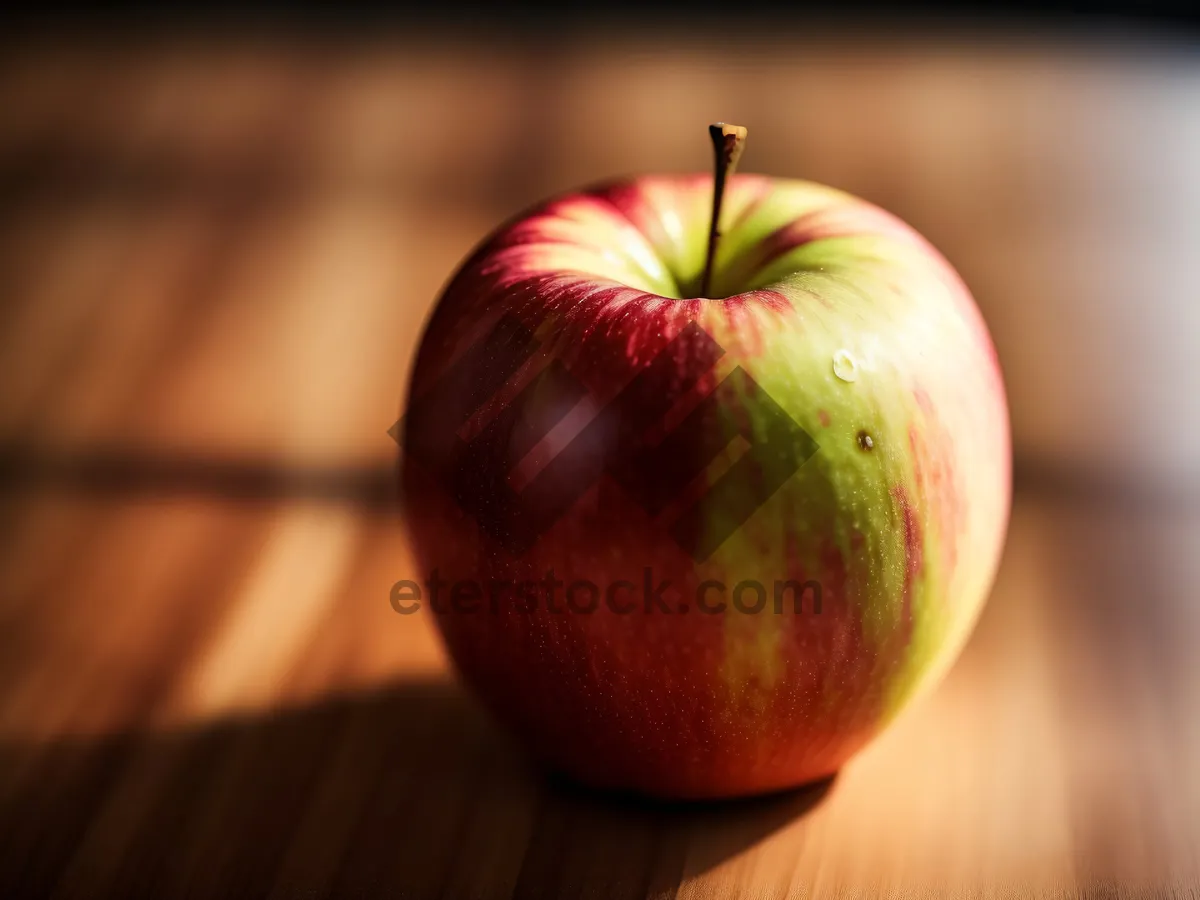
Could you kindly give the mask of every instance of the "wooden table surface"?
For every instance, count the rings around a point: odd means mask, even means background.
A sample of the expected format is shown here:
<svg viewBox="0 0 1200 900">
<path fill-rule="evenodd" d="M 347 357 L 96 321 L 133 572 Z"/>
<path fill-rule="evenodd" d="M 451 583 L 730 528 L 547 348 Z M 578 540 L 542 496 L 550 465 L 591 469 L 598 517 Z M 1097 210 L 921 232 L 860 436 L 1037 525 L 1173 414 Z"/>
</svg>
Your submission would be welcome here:
<svg viewBox="0 0 1200 900">
<path fill-rule="evenodd" d="M 701 806 L 649 805 L 588 794 L 536 771 L 456 685 L 428 616 L 397 616 L 387 602 L 391 583 L 414 574 L 393 497 L 389 438 L 418 328 L 441 282 L 462 254 L 536 182 L 505 105 L 532 84 L 521 60 L 467 50 L 403 54 L 155 46 L 149 51 L 52 44 L 9 57 L 0 89 L 0 896 L 295 897 L 697 897 L 906 896 L 939 890 L 1004 895 L 1197 895 L 1200 857 L 1200 501 L 1095 484 L 1065 490 L 1063 479 L 1020 469 L 1011 532 L 996 590 L 967 650 L 942 686 L 828 784 L 765 800 Z M 411 116 L 470 102 L 497 146 L 480 152 L 458 118 L 441 129 L 417 129 Z"/>
</svg>

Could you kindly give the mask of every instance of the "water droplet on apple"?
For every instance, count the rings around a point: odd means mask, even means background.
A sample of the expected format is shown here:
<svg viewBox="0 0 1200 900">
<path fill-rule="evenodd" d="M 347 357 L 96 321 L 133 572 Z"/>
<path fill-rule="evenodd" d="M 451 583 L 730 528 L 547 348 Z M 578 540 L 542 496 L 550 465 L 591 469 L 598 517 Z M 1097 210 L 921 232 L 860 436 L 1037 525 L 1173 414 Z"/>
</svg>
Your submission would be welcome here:
<svg viewBox="0 0 1200 900">
<path fill-rule="evenodd" d="M 851 352 L 845 349 L 838 349 L 833 356 L 833 372 L 840 379 L 847 382 L 855 382 L 858 377 L 858 362 Z"/>
</svg>

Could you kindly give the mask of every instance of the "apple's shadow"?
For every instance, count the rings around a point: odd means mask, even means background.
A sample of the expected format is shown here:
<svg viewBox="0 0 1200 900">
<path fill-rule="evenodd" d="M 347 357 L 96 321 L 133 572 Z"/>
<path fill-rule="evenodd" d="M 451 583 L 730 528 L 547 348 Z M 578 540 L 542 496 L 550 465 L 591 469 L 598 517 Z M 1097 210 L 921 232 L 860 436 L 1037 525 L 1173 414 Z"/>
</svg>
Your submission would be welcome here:
<svg viewBox="0 0 1200 900">
<path fill-rule="evenodd" d="M 368 694 L 337 698 L 299 709 L 222 720 L 189 729 L 64 739 L 44 746 L 7 738 L 0 747 L 0 896 L 297 897 L 671 896 L 686 879 L 710 869 L 811 809 L 829 792 L 831 782 L 761 799 L 709 804 L 661 804 L 597 794 L 541 774 L 454 685 L 404 682 Z"/>
</svg>

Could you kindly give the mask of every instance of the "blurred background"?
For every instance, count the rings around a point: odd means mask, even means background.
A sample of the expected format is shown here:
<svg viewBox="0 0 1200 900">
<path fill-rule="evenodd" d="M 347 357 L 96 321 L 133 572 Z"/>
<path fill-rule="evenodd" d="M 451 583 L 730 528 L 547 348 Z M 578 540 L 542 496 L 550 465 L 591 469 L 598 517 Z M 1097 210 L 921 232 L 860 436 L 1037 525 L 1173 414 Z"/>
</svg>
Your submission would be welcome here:
<svg viewBox="0 0 1200 900">
<path fill-rule="evenodd" d="M 1194 888 L 1200 873 L 1200 425 L 1192 373 L 1200 345 L 1200 40 L 1189 22 L 1132 10 L 884 14 L 856 9 L 778 14 L 755 5 L 700 14 L 664 5 L 541 14 L 459 6 L 406 15 L 45 14 L 15 18 L 0 42 L 0 880 L 10 894 L 292 896 L 775 896 L 940 889 L 1059 893 Z M 663 809 L 586 795 L 541 777 L 456 688 L 429 619 L 392 613 L 388 589 L 413 573 L 393 499 L 391 439 L 420 326 L 452 268 L 496 223 L 548 195 L 614 175 L 709 168 L 707 123 L 723 119 L 750 127 L 742 170 L 823 181 L 881 204 L 916 226 L 960 269 L 991 327 L 1009 387 L 1016 469 L 1013 527 L 995 594 L 973 641 L 948 681 L 828 787 L 727 809 Z"/>
</svg>

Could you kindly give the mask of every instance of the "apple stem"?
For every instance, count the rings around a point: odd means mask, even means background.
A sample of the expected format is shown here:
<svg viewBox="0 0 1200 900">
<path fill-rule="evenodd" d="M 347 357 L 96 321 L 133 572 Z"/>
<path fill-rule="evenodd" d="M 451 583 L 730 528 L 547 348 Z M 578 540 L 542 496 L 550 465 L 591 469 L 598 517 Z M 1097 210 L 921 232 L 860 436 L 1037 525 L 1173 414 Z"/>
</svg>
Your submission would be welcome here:
<svg viewBox="0 0 1200 900">
<path fill-rule="evenodd" d="M 744 148 L 748 131 L 745 127 L 720 123 L 708 126 L 714 149 L 714 181 L 712 211 L 706 259 L 700 286 L 700 297 L 707 297 L 710 291 L 713 266 L 721 233 L 719 226 L 723 199 L 727 178 L 734 173 Z"/>
</svg>

